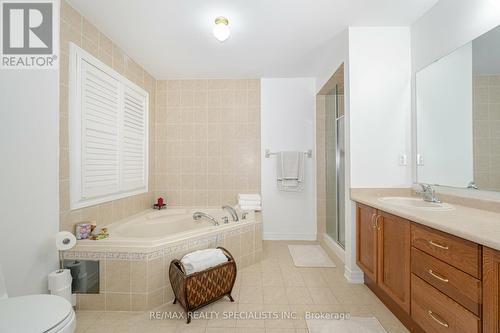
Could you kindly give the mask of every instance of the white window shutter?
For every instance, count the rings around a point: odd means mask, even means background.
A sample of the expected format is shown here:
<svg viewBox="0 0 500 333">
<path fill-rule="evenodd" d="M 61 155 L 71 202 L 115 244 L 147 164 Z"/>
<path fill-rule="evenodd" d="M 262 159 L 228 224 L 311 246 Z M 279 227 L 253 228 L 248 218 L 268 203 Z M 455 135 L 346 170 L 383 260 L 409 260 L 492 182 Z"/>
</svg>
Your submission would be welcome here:
<svg viewBox="0 0 500 333">
<path fill-rule="evenodd" d="M 147 119 L 147 96 L 141 92 L 134 89 L 128 85 L 123 85 L 123 93 L 122 97 L 123 107 L 123 121 L 121 142 L 122 144 L 121 166 L 122 170 L 122 190 L 128 191 L 146 188 L 147 168 L 147 128 L 148 124 Z"/>
<path fill-rule="evenodd" d="M 76 209 L 86 207 L 143 193 L 148 192 L 148 164 L 149 96 L 147 92 L 75 45 L 70 43 L 70 113 L 69 117 L 70 129 L 70 209 Z"/>
<path fill-rule="evenodd" d="M 81 125 L 82 131 L 82 151 L 81 167 L 82 199 L 94 198 L 119 191 L 119 129 L 118 125 L 119 109 L 119 82 L 115 79 L 83 59 L 82 64 L 81 100 L 82 113 Z"/>
</svg>

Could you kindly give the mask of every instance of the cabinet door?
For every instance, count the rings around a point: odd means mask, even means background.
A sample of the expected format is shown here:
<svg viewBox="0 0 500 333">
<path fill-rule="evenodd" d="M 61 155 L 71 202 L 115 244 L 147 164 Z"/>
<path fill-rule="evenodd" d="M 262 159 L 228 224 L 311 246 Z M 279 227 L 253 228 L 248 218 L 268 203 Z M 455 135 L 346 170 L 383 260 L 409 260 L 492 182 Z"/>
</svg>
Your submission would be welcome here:
<svg viewBox="0 0 500 333">
<path fill-rule="evenodd" d="M 483 333 L 500 333 L 500 316 L 499 314 L 500 308 L 499 304 L 500 300 L 500 252 L 493 250 L 489 248 L 483 247 Z"/>
<path fill-rule="evenodd" d="M 410 313 L 410 278 L 411 263 L 410 259 L 411 247 L 411 231 L 410 222 L 399 217 L 382 212 L 379 212 L 376 221 L 376 225 L 378 232 L 378 260 L 377 267 L 378 271 L 377 278 L 377 282 L 380 288 L 384 290 L 396 303 L 408 313 Z"/>
<path fill-rule="evenodd" d="M 357 222 L 357 263 L 369 279 L 376 281 L 377 269 L 377 231 L 374 222 L 377 214 L 377 210 L 373 208 L 361 204 L 357 204 L 357 212 L 356 216 Z"/>
</svg>

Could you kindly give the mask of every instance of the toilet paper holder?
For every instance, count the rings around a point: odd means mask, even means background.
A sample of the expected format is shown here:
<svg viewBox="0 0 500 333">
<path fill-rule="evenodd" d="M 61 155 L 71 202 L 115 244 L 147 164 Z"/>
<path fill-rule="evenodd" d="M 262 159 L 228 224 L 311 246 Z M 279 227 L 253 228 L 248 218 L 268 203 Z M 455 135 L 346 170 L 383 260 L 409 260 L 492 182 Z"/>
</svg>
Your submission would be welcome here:
<svg viewBox="0 0 500 333">
<path fill-rule="evenodd" d="M 56 247 L 59 252 L 59 260 L 60 264 L 59 265 L 61 270 L 64 269 L 63 264 L 63 252 L 72 249 L 76 244 L 76 237 L 72 233 L 65 231 L 60 231 L 62 232 L 58 232 L 55 236 L 55 243 Z"/>
</svg>

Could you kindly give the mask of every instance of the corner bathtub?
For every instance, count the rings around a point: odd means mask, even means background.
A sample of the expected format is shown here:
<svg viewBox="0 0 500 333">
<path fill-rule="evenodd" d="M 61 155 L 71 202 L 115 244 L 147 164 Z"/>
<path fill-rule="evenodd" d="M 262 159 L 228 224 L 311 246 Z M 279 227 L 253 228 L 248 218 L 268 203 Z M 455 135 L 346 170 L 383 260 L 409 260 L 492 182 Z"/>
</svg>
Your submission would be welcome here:
<svg viewBox="0 0 500 333">
<path fill-rule="evenodd" d="M 100 289 L 99 294 L 77 294 L 77 308 L 83 310 L 126 311 L 141 311 L 150 310 L 171 301 L 173 295 L 168 278 L 168 269 L 172 259 L 179 259 L 187 253 L 201 249 L 223 246 L 231 252 L 239 268 L 245 267 L 261 260 L 262 254 L 262 226 L 260 213 L 249 213 L 244 221 L 239 213 L 240 222 L 233 222 L 229 211 L 213 208 L 169 208 L 160 211 L 148 210 L 125 219 L 105 226 L 97 225 L 99 229 L 104 227 L 108 228 L 109 238 L 97 241 L 87 240 L 79 240 L 74 248 L 63 253 L 65 259 L 99 261 Z M 193 213 L 199 211 L 213 216 L 220 224 L 216 226 L 206 219 L 194 220 Z M 223 217 L 228 217 L 229 223 L 223 223 Z"/>
<path fill-rule="evenodd" d="M 248 213 L 246 220 L 241 220 L 241 216 L 239 213 L 240 222 L 233 222 L 231 217 L 227 210 L 210 208 L 190 209 L 178 208 L 153 211 L 154 210 L 150 210 L 137 214 L 129 218 L 111 224 L 103 227 L 107 228 L 110 236 L 106 239 L 97 241 L 85 240 L 79 241 L 79 245 L 90 246 L 135 247 L 151 247 L 160 246 L 173 241 L 179 241 L 199 235 L 207 235 L 240 227 L 255 222 L 255 213 Z M 206 213 L 212 216 L 218 220 L 219 224 L 218 226 L 213 225 L 212 222 L 204 218 L 196 221 L 193 218 L 193 213 L 200 211 Z M 226 224 L 222 223 L 225 216 L 229 222 Z M 98 229 L 103 228 L 98 226 Z"/>
</svg>

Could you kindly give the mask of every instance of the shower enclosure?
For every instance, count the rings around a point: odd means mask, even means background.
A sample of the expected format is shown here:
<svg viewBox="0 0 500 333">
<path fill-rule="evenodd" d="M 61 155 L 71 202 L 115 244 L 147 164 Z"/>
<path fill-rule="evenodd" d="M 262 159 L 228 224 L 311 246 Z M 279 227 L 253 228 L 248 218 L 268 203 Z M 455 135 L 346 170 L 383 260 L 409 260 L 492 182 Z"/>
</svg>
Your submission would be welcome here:
<svg viewBox="0 0 500 333">
<path fill-rule="evenodd" d="M 330 89 L 326 92 L 325 101 L 325 135 L 326 181 L 326 232 L 340 247 L 345 248 L 345 171 L 344 112 L 344 97 L 343 74 L 343 66 L 333 76 L 334 81 Z"/>
</svg>

